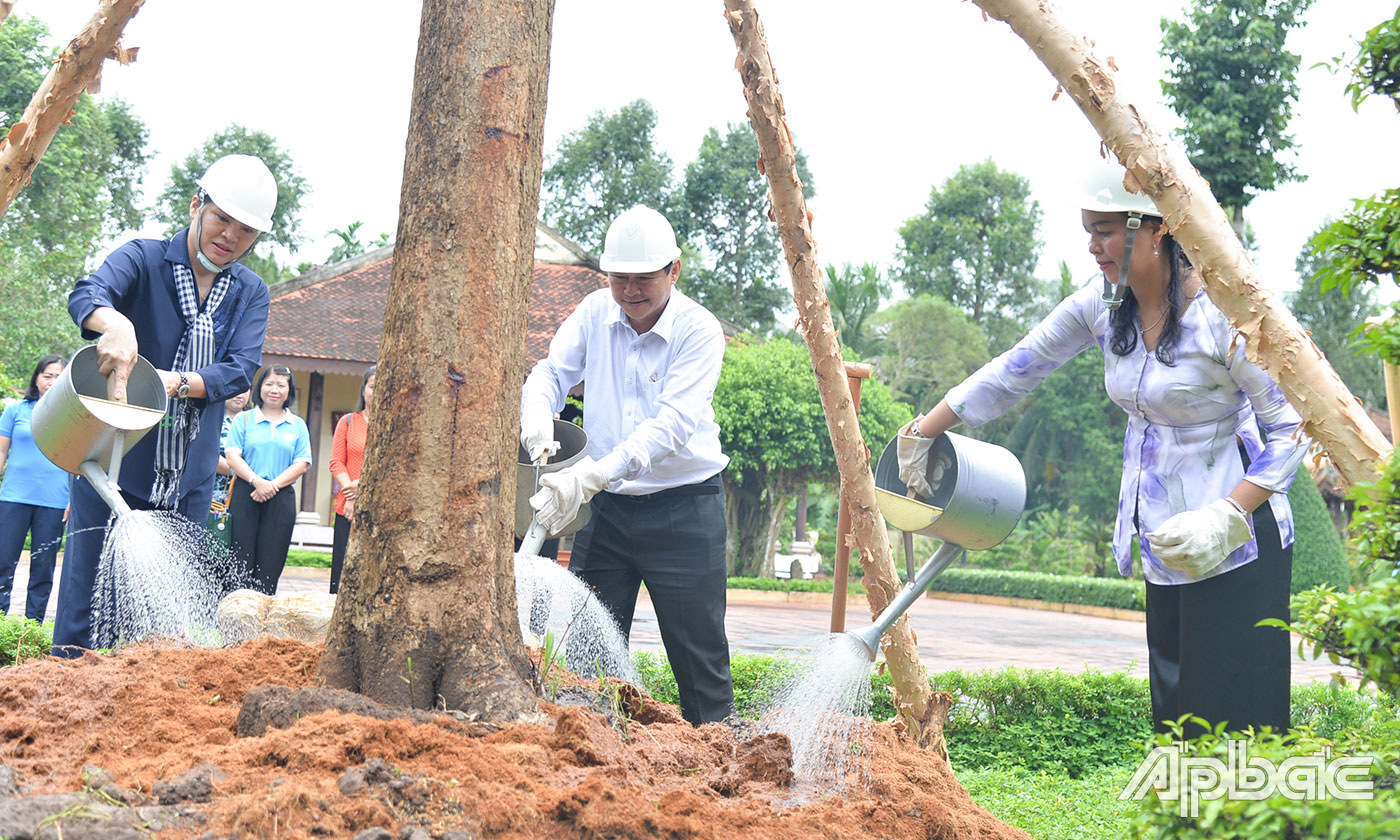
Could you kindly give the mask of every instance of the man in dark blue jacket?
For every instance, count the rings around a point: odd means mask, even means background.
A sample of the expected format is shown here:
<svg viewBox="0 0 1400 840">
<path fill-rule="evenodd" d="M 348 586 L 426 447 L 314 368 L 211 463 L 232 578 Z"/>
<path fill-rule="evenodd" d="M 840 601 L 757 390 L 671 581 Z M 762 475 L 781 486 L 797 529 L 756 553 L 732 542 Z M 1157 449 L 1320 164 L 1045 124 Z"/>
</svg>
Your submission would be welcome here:
<svg viewBox="0 0 1400 840">
<path fill-rule="evenodd" d="M 165 418 L 126 453 L 116 480 L 133 510 L 172 509 L 194 522 L 204 523 L 212 496 L 224 400 L 248 389 L 260 363 L 270 299 L 264 280 L 237 261 L 249 254 L 259 235 L 271 229 L 276 197 L 276 180 L 261 159 L 245 155 L 228 155 L 214 162 L 197 183 L 199 188 L 190 205 L 191 225 L 167 240 L 137 239 L 117 248 L 94 274 L 78 282 L 69 297 L 69 312 L 87 340 L 96 338 L 99 372 L 108 377 L 112 399 L 125 402 L 127 381 L 139 354 L 157 368 L 170 401 Z M 74 481 L 54 633 L 54 654 L 75 655 L 83 648 L 110 645 L 115 639 L 93 639 L 92 606 L 95 580 L 110 510 L 85 478 Z"/>
</svg>

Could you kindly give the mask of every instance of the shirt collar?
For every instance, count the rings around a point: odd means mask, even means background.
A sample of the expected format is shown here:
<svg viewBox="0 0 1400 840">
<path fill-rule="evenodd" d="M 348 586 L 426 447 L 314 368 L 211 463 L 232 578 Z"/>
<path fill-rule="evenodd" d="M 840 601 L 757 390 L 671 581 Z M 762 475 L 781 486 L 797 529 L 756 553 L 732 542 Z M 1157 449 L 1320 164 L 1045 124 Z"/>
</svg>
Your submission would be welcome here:
<svg viewBox="0 0 1400 840">
<path fill-rule="evenodd" d="M 188 225 L 172 237 L 165 253 L 166 262 L 178 263 L 192 269 L 189 255 L 187 242 L 191 229 Z"/>
<path fill-rule="evenodd" d="M 285 410 L 281 420 L 274 422 L 263 414 L 260 406 L 254 405 L 252 409 L 254 423 L 267 422 L 273 427 L 285 423 L 291 422 L 290 418 L 291 412 Z"/>
<path fill-rule="evenodd" d="M 666 306 L 657 322 L 647 334 L 654 333 L 664 341 L 669 342 L 673 333 L 676 319 L 680 311 L 688 305 L 690 301 L 677 287 L 673 286 Z M 631 326 L 619 304 L 614 300 L 610 300 L 610 307 L 604 321 L 606 325 L 617 324 L 624 324 L 630 328 Z"/>
</svg>

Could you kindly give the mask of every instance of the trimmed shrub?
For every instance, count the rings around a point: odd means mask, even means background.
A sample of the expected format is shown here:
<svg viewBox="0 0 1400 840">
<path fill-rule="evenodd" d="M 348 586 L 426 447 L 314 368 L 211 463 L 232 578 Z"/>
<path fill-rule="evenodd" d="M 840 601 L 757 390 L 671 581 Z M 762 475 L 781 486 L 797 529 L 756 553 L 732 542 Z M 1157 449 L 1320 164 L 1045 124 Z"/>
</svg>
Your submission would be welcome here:
<svg viewBox="0 0 1400 840">
<path fill-rule="evenodd" d="M 1329 585 L 1339 591 L 1345 591 L 1349 588 L 1350 574 L 1343 550 L 1342 542 L 1324 501 L 1305 466 L 1300 468 L 1288 492 L 1288 500 L 1292 508 L 1295 528 L 1291 590 L 1293 594 L 1322 585 Z"/>
<path fill-rule="evenodd" d="M 0 615 L 0 667 L 21 664 L 28 660 L 48 656 L 52 645 L 52 623 L 42 624 L 21 615 L 11 616 Z"/>
<path fill-rule="evenodd" d="M 1069 603 L 1145 611 L 1145 585 L 1140 579 L 1102 578 L 1009 571 L 949 568 L 936 577 L 930 588 L 935 591 L 1033 599 L 1059 603 Z"/>
</svg>

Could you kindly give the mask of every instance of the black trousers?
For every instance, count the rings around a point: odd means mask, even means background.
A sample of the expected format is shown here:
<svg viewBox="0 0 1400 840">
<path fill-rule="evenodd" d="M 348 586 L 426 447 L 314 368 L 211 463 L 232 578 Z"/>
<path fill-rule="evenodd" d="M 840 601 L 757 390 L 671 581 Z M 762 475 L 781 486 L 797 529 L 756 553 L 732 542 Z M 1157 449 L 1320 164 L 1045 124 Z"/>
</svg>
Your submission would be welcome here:
<svg viewBox="0 0 1400 840">
<path fill-rule="evenodd" d="M 1253 513 L 1253 524 L 1259 547 L 1259 557 L 1244 566 L 1199 582 L 1181 585 L 1159 585 L 1147 582 L 1147 636 L 1149 651 L 1149 679 L 1155 731 L 1166 732 L 1165 722 L 1189 713 L 1215 724 L 1226 720 L 1229 730 L 1268 725 L 1282 732 L 1290 723 L 1290 646 L 1288 633 L 1278 628 L 1253 626 L 1265 617 L 1288 620 L 1293 546 L 1282 549 L 1275 518 L 1267 502 Z M 1186 737 L 1195 737 L 1203 732 L 1197 724 L 1186 724 Z"/>
<path fill-rule="evenodd" d="M 640 497 L 601 493 L 593 498 L 590 521 L 575 537 L 569 569 L 590 586 L 617 621 L 625 637 L 629 636 L 640 584 L 644 582 L 656 613 L 661 637 L 678 686 L 682 715 L 693 724 L 718 721 L 733 713 L 733 694 L 724 619 L 726 610 L 726 531 L 722 488 L 718 474 L 707 481 Z"/>
<path fill-rule="evenodd" d="M 251 498 L 252 487 L 248 482 L 237 481 L 229 501 L 231 525 L 231 546 L 240 566 L 248 572 L 252 588 L 269 595 L 275 594 L 280 576 L 284 569 L 296 516 L 295 493 L 291 486 L 283 488 L 273 497 L 265 502 L 256 502 Z"/>
<path fill-rule="evenodd" d="M 339 588 L 352 520 L 338 514 L 334 514 L 331 573 L 329 587 L 330 594 L 337 594 Z"/>
</svg>

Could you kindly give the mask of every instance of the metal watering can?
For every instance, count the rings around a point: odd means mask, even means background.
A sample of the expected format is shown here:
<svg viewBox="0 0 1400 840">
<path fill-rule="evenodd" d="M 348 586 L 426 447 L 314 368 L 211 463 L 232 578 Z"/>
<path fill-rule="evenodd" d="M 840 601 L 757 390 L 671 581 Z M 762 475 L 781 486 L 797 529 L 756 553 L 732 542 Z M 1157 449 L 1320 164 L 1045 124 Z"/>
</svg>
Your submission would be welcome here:
<svg viewBox="0 0 1400 840">
<path fill-rule="evenodd" d="M 71 473 L 87 478 L 99 495 L 119 517 L 131 512 L 131 508 L 122 497 L 117 481 L 125 449 L 138 441 L 165 416 L 167 398 L 163 381 L 150 362 L 139 356 L 127 384 L 127 404 L 108 400 L 108 379 L 99 374 L 95 344 L 78 351 L 55 382 L 36 404 L 32 416 L 32 433 L 39 450 L 54 464 Z"/>
<path fill-rule="evenodd" d="M 1004 447 L 947 432 L 936 439 L 930 451 L 926 475 L 933 490 L 932 499 L 912 494 L 898 476 L 897 437 L 887 444 L 875 468 L 876 500 L 888 524 L 904 532 L 904 549 L 909 581 L 867 629 L 847 632 L 863 643 L 874 661 L 880 638 L 951 562 L 961 549 L 983 550 L 999 544 L 1011 533 L 1024 510 L 1026 494 L 1024 473 L 1016 457 Z M 917 572 L 912 563 L 912 545 L 915 532 L 943 539 L 943 544 Z"/>
<path fill-rule="evenodd" d="M 544 526 L 536 521 L 528 499 L 537 491 L 541 475 L 561 470 L 573 465 L 586 455 L 588 439 L 582 428 L 570 422 L 555 418 L 554 423 L 554 439 L 560 443 L 560 450 L 546 463 L 533 464 L 523 446 L 518 448 L 517 481 L 515 515 L 515 534 L 522 539 L 518 553 L 537 554 L 546 538 L 572 534 L 586 525 L 590 516 L 590 504 L 583 504 L 575 518 L 557 533 L 547 534 Z"/>
</svg>

